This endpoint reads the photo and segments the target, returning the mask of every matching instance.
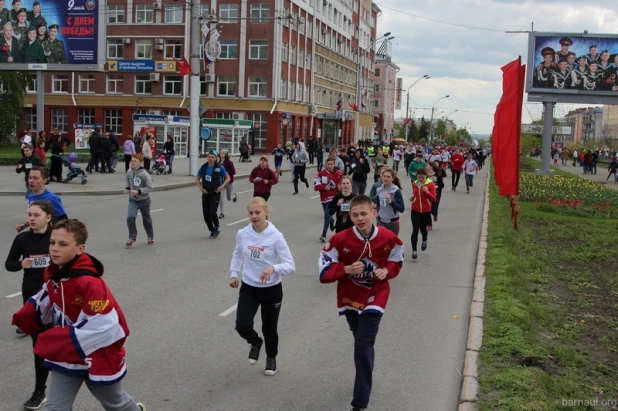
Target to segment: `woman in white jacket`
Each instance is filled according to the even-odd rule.
[[[237,309],[236,330],[251,346],[248,358],[251,365],[257,362],[263,342],[265,342],[266,360],[265,374],[270,376],[276,374],[276,357],[278,353],[278,339],[277,324],[282,302],[282,293],[281,276],[292,274],[295,270],[295,264],[289,248],[282,234],[268,221],[269,207],[264,198],[254,197],[249,202],[247,207],[251,224],[238,231],[230,269],[231,274],[230,287],[237,288],[240,284],[238,276],[242,265],[242,278]],[[254,329],[254,316],[261,305],[261,311],[263,340]]]

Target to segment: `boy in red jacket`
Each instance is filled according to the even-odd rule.
[[[411,218],[413,226],[413,231],[411,236],[412,248],[412,258],[417,260],[417,253],[418,233],[421,232],[422,238],[421,250],[424,251],[427,249],[427,239],[428,233],[427,226],[431,225],[431,213],[432,205],[436,200],[436,187],[433,181],[427,177],[427,172],[426,168],[422,167],[417,170],[417,180],[412,183],[412,189],[413,193],[410,199],[411,203]]]
[[[456,188],[458,184],[463,167],[464,159],[463,155],[461,154],[459,149],[456,149],[454,153],[451,157],[451,161],[452,183],[452,191],[456,191]]]
[[[44,286],[39,293],[28,300],[22,309],[14,314],[12,323],[28,334],[37,332],[40,324],[49,324],[52,328],[39,334],[34,349],[35,354],[45,359],[44,365],[52,370],[45,409],[57,411],[70,410],[80,387],[84,382],[106,410],[144,411],[146,406],[135,402],[131,396],[121,389],[120,380],[126,375],[125,350],[123,345],[129,331],[122,311],[102,278],[103,266],[98,260],[84,252],[88,235],[85,225],[75,218],[58,222],[54,227],[51,235],[49,251],[51,263],[44,271]]]
[[[342,172],[335,169],[335,160],[330,158],[326,162],[326,168],[321,170],[317,175],[314,181],[314,190],[320,192],[320,200],[323,208],[324,218],[323,230],[320,239],[321,242],[326,242],[326,236],[329,225],[332,231],[334,231],[334,220],[330,213],[330,203],[335,195],[338,193],[338,189],[339,181],[342,176]]]
[[[389,280],[395,278],[400,272],[403,261],[403,243],[393,232],[383,227],[374,226],[373,221],[376,215],[371,199],[364,195],[358,195],[350,201],[350,216],[355,226],[334,235],[322,250],[319,261],[320,283],[331,283],[337,281],[337,304],[340,314],[345,316],[355,340],[354,349],[354,357],[356,372],[351,411],[364,410],[368,404],[372,386],[372,377],[375,353],[374,345],[381,319],[386,307],[390,291]]]

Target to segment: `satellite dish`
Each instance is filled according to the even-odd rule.
[[[212,130],[208,128],[202,128],[200,132],[200,138],[205,141],[207,141],[211,138],[212,134]]]

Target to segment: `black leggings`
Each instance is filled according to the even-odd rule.
[[[422,237],[422,241],[427,241],[427,236],[428,234],[427,227],[431,222],[431,212],[425,212],[421,213],[415,210],[411,210],[411,218],[413,226],[413,231],[411,237],[412,247],[413,251],[417,251],[418,235],[420,230]]]
[[[124,154],[125,168],[125,172],[127,172],[130,166],[130,162],[132,158],[132,155],[128,154]]]
[[[50,370],[43,366],[44,359],[38,355],[34,355],[35,385],[34,391],[40,392],[44,392],[46,388],[46,383]],[[22,284],[22,293],[23,303],[25,304],[28,299],[38,293],[41,290],[43,283],[34,283],[32,284]],[[32,343],[34,348],[39,333],[49,328],[50,327],[45,326],[40,331],[31,335]]]
[[[295,165],[294,168],[294,180],[293,180],[295,192],[298,192],[298,180],[300,179],[303,183],[308,184],[308,182],[306,178],[305,177],[306,166],[304,165]]]
[[[451,170],[452,176],[452,186],[454,189],[458,185],[461,173],[462,172],[458,171]]]
[[[209,194],[202,194],[202,206],[203,216],[204,220],[208,227],[209,231],[214,232],[219,228],[219,222],[217,213],[219,205],[220,199],[220,193],[212,192],[207,193]]]
[[[438,215],[438,210],[440,202],[441,196],[441,189],[437,189],[436,192],[436,199],[432,204],[431,212],[432,216],[437,217]],[[431,222],[430,220],[430,224],[431,226]]]
[[[243,282],[241,285],[237,309],[236,326],[236,330],[242,338],[246,340],[249,344],[254,345],[258,342],[260,337],[254,329],[254,318],[260,305],[261,307],[262,331],[264,338],[265,346],[265,350],[268,357],[276,357],[278,353],[278,334],[277,329],[278,321],[282,300],[282,287],[281,283],[270,287],[253,287]]]
[[[52,156],[51,159],[51,163],[50,178],[55,178],[58,182],[62,181],[62,161],[60,157]]]
[[[144,159],[144,167],[149,173],[151,164],[151,159],[145,158]]]

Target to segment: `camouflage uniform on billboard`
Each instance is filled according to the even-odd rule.
[[[10,17],[9,10],[5,8],[2,8],[0,11],[0,28],[3,27],[6,22],[10,21]]]
[[[62,41],[55,38],[52,40],[51,36],[47,40],[42,43],[43,47],[46,58],[48,63],[53,64],[66,64],[67,62],[66,54],[64,45]],[[56,24],[54,24],[49,26],[50,33],[54,29],[58,30],[59,26]]]
[[[41,23],[36,26],[37,28],[37,37],[38,41],[42,43],[48,39],[47,24],[45,23]],[[41,28],[44,27],[45,29],[43,34],[41,34]]]

